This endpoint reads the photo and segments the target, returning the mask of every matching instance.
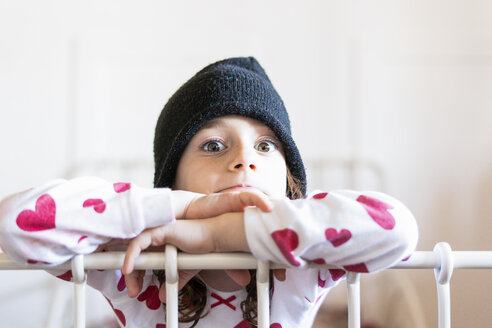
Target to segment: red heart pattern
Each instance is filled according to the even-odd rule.
[[[140,294],[137,298],[137,300],[141,302],[145,301],[148,308],[152,310],[157,310],[161,305],[161,303],[159,299],[159,291],[156,285],[149,285],[146,290]]]
[[[87,238],[88,238],[88,236],[84,236],[86,235],[82,236],[79,238],[77,243],[79,243],[83,240]]]
[[[272,323],[270,326],[270,328],[282,328],[282,325],[279,323]]]
[[[299,266],[300,262],[297,261],[292,253],[292,251],[298,247],[298,236],[296,232],[292,229],[286,228],[286,229],[274,231],[271,235],[278,248],[289,263],[295,266]]]
[[[105,297],[108,302],[116,315],[124,327],[125,325],[126,327],[126,319],[122,311],[114,308],[114,307],[111,301],[106,297]]]
[[[325,236],[328,241],[335,247],[338,247],[342,245],[348,241],[351,237],[352,236],[350,231],[346,229],[342,229],[339,233],[337,230],[333,228],[329,228],[325,230]]]
[[[56,276],[57,278],[67,281],[71,281],[73,276],[72,277],[72,272],[73,271],[69,270],[64,273],[60,275]]]
[[[117,290],[121,292],[122,291],[126,288],[126,284],[125,280],[124,275],[122,275],[119,280],[117,286]]]
[[[89,207],[93,207],[94,211],[98,213],[102,213],[105,211],[106,207],[106,206],[105,202],[101,199],[88,199],[83,202],[83,206],[84,208]]]
[[[388,209],[392,209],[392,206],[372,197],[362,195],[357,198],[357,202],[361,203],[364,208],[371,218],[379,225],[384,229],[389,230],[393,229],[395,225],[395,220],[393,216],[388,211]]]
[[[238,323],[238,324],[233,327],[235,328],[251,328],[251,326],[246,320],[242,320],[242,321]]]
[[[316,259],[313,260],[314,263],[322,265],[327,263],[326,262],[324,259],[320,258]]]
[[[323,199],[329,194],[326,192],[321,192],[323,193],[318,193],[313,196],[314,199]]]
[[[315,304],[318,303],[318,302],[321,298],[323,295],[320,295],[316,298],[315,303]],[[306,297],[305,298],[309,303],[313,303]]]
[[[120,193],[129,190],[131,188],[131,184],[129,183],[118,182],[113,184],[113,187],[116,193]]]
[[[51,264],[50,262],[40,261],[35,260],[31,259],[27,259],[26,263],[27,262],[29,264],[37,264],[39,263],[48,265]]]
[[[358,264],[343,266],[344,269],[348,271],[362,273],[368,273],[369,271],[364,263],[358,263]]]
[[[333,281],[337,281],[338,280],[345,275],[346,272],[344,270],[338,269],[329,269],[329,271]]]
[[[114,308],[113,309],[113,310],[116,315],[124,327],[125,325],[126,327],[126,319],[122,311],[118,309]]]
[[[410,255],[406,257],[401,260],[403,262],[405,262],[409,260],[411,256],[412,255]]]
[[[56,206],[54,199],[48,194],[42,194],[36,201],[35,207],[35,211],[29,210],[24,210],[17,216],[16,223],[19,228],[25,231],[31,232],[40,231],[51,229],[55,228]]]
[[[156,327],[154,328],[166,328],[166,324],[156,324]]]

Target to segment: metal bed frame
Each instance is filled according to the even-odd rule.
[[[178,253],[176,247],[167,244],[165,252],[150,252],[141,254],[135,264],[135,269],[166,269],[166,275],[166,328],[178,328],[178,269],[257,269],[258,323],[259,328],[269,328],[269,269],[284,268],[278,264],[261,261],[246,253],[227,253],[195,254]],[[451,328],[451,313],[450,280],[454,269],[492,269],[492,251],[452,251],[449,243],[441,242],[436,244],[433,251],[420,251],[414,252],[410,259],[393,267],[393,269],[434,269],[438,296],[438,318],[439,328]],[[75,328],[85,328],[85,293],[87,270],[96,269],[118,269],[122,268],[125,252],[107,252],[87,255],[77,255],[71,261],[56,267],[49,268],[71,269],[74,283],[74,311],[73,324]],[[347,272],[348,314],[348,328],[360,327],[360,289],[359,280],[362,274]],[[4,254],[0,254],[0,270],[38,270],[48,268],[40,266],[35,268],[18,265]],[[329,265],[311,264],[309,268],[330,268]]]

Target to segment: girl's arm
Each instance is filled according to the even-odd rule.
[[[270,205],[264,194],[249,192],[239,192],[205,195],[182,191],[173,191],[164,188],[158,189],[142,188],[130,183],[110,183],[97,177],[86,177],[70,180],[57,180],[51,181],[42,186],[9,196],[0,202],[0,246],[11,258],[22,264],[34,264],[38,263],[55,265],[66,261],[76,254],[85,254],[94,252],[100,245],[125,243],[127,239],[134,237],[145,229],[172,223],[175,219],[211,217],[225,212],[242,211],[247,205],[255,205],[267,210]]]
[[[247,241],[252,253],[260,259],[281,263],[291,267],[302,267],[310,262],[331,264],[347,271],[362,272],[374,272],[391,266],[411,255],[416,247],[418,236],[416,221],[411,213],[402,203],[387,195],[375,192],[358,192],[348,191],[321,192],[312,195],[308,199],[294,200],[274,200],[274,209],[270,214],[248,208],[245,215],[245,225]]]
[[[85,177],[71,180],[55,180],[38,187],[8,197],[0,202],[0,241],[2,249],[13,259],[20,263],[28,263],[59,264],[69,259],[76,254],[86,254],[95,251],[99,245],[106,243],[112,239],[124,239],[133,237],[146,228],[174,222],[174,217],[171,199],[171,191],[167,189],[145,189],[129,183],[111,183],[95,177]]]
[[[284,264],[289,267],[304,267],[308,262],[333,264],[347,271],[362,272],[373,272],[386,268],[411,255],[417,244],[418,234],[416,222],[409,210],[397,200],[381,193],[372,192],[360,193],[353,191],[337,191],[328,193],[318,193],[307,199],[293,200],[273,200],[273,211],[265,212],[257,208],[247,208],[244,213],[229,213],[205,220],[178,221],[174,224],[147,230],[133,240],[128,249],[123,270],[124,275],[132,272],[135,258],[146,248],[170,243],[187,252],[196,253],[235,251],[250,251],[259,259]]]

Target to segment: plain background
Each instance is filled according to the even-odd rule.
[[[487,0],[337,1],[284,1],[130,1],[0,0],[0,198],[54,178],[85,174],[131,179],[143,186],[152,186],[152,141],[155,122],[162,107],[177,88],[204,65],[231,56],[255,56],[266,70],[290,112],[294,136],[308,167],[310,188],[374,188],[383,190],[403,201],[415,213],[420,229],[419,250],[431,250],[438,241],[448,241],[455,250],[491,250],[492,219],[492,2]],[[25,327],[43,323],[52,300],[51,287],[53,283],[44,273],[4,272],[0,274],[0,319],[4,327]],[[489,270],[461,270],[454,273],[452,281],[452,324],[457,327],[485,327],[490,325],[492,274]],[[421,300],[426,320],[430,327],[436,327],[437,311],[433,270],[412,270],[409,274]],[[346,168],[345,159],[362,163],[356,180],[338,179]],[[315,178],[319,161],[330,164],[325,168],[333,177]],[[139,169],[129,172],[120,163],[130,163]]]

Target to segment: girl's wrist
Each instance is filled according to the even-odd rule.
[[[212,230],[215,243],[215,252],[228,252],[235,251],[250,252],[250,249],[246,239],[244,221],[244,212],[234,212],[232,213],[226,213],[216,217],[214,220]]]
[[[171,190],[171,200],[173,212],[176,219],[184,219],[187,211],[192,201],[202,195],[197,193],[187,191],[177,190]]]

